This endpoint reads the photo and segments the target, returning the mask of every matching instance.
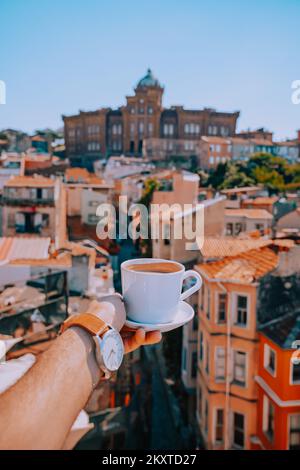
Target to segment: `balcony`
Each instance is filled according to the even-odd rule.
[[[3,196],[3,203],[4,205],[17,206],[42,206],[40,205],[47,206],[54,206],[55,202],[54,197],[50,198],[40,198],[36,197],[32,198],[14,197]]]

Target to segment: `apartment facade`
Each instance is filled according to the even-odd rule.
[[[257,232],[262,235],[270,236],[273,222],[273,215],[264,209],[253,209],[248,208],[244,209],[225,209],[225,216],[226,236],[238,236],[242,234],[248,234]]]
[[[43,237],[49,237],[56,242],[56,246],[60,246],[66,239],[66,197],[64,188],[60,180],[55,180],[38,176],[13,176],[4,184],[3,191],[3,236],[12,237],[19,235],[34,235],[38,234]]]
[[[300,340],[300,315],[298,311],[288,314],[276,321],[262,327],[259,334],[258,372],[256,378],[258,393],[257,424],[257,434],[252,440],[252,449],[279,450],[300,450],[300,357],[296,349],[296,342]],[[295,356],[295,363],[291,360]]]
[[[216,169],[219,164],[221,163],[225,164],[232,159],[232,147],[231,140],[228,138],[213,136],[205,136],[200,139],[200,167],[205,170],[211,170]]]
[[[251,250],[237,256],[224,258],[223,260],[197,265],[196,268],[203,278],[203,286],[199,295],[198,367],[197,388],[197,418],[200,432],[208,449],[251,449],[251,437],[256,431],[256,411],[257,393],[254,375],[258,358],[256,313],[257,309],[257,280],[276,267],[278,260],[277,254],[266,246],[256,250]]]
[[[126,97],[126,104],[115,110],[104,108],[90,112],[82,112],[73,116],[63,116],[65,133],[66,153],[72,164],[86,166],[91,164],[94,160],[112,155],[142,156],[144,143],[147,139],[180,140],[192,142],[199,140],[202,135],[225,136],[234,136],[239,112],[229,113],[206,108],[201,110],[187,110],[180,106],[176,106],[164,109],[162,101],[164,88],[149,69],[146,74],[137,84],[134,90],[134,95]],[[187,155],[192,155],[194,151],[186,145]]]
[[[151,209],[151,217],[157,217],[159,225],[159,232],[152,236],[152,253],[155,258],[173,259],[186,264],[192,263],[198,259],[199,253],[199,247],[206,236],[218,235],[221,236],[224,231],[224,219],[225,197],[205,200],[198,204],[199,180],[199,176],[188,172],[182,172],[176,173],[162,184],[160,189],[153,193],[152,204],[159,206],[159,212],[154,214],[154,205]],[[176,233],[182,234],[179,237]]]

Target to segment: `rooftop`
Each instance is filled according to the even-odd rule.
[[[216,144],[224,144],[228,145],[231,143],[230,140],[231,139],[215,136],[205,136],[201,137],[201,141],[202,140],[209,143]]]
[[[253,249],[235,256],[227,257],[219,261],[199,264],[196,267],[204,276],[210,279],[221,280],[231,282],[237,282],[247,284],[251,284],[268,273],[274,270],[278,266],[279,256],[272,249],[267,246],[256,249]]]
[[[274,218],[273,217],[267,210],[263,209],[226,209],[225,212],[225,216],[232,217],[244,217],[250,219],[266,219],[271,220]]]
[[[9,179],[9,180],[5,182],[4,187],[52,187],[55,185],[55,181],[49,178],[44,177],[37,175],[35,176],[14,176]]]
[[[262,188],[259,186],[247,186],[245,187],[238,187],[234,188],[226,189],[221,190],[221,193],[224,194],[237,194],[251,192],[256,192],[261,190]]]
[[[251,198],[243,200],[243,204],[249,205],[247,204],[256,205],[267,205],[276,203],[279,199],[279,198],[275,196],[273,197],[263,197]]]
[[[50,238],[34,237],[2,237],[0,240],[0,265],[4,263],[22,258],[27,260],[42,259],[47,259],[49,255],[48,254],[50,243]]]
[[[285,349],[291,349],[292,342],[296,340],[300,340],[300,312],[298,311],[283,316],[275,320],[272,320],[260,328],[260,331],[266,336],[277,344],[281,347]]]
[[[243,239],[231,238],[227,237],[225,238],[205,238],[204,244],[200,250],[201,253],[204,258],[218,258],[231,257],[250,250],[260,248],[269,245],[273,242],[269,240],[259,239]]]
[[[160,88],[161,86],[157,78],[155,78],[151,69],[149,67],[146,74],[142,79],[140,79],[137,85],[138,89],[140,87],[158,87]]]

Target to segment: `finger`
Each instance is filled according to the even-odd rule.
[[[130,352],[138,348],[142,345],[144,344],[145,338],[145,331],[142,329],[138,329],[132,336],[125,339],[124,342],[126,352]]]
[[[162,338],[162,335],[160,331],[150,331],[152,332],[148,332],[146,335],[144,344],[146,345],[155,344],[160,342]]]

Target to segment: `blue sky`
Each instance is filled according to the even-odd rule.
[[[0,79],[7,83],[7,104],[0,106],[0,128],[12,127],[30,131],[40,127],[58,127],[62,125],[61,114],[75,114],[79,109],[89,110],[104,106],[116,107],[125,103],[125,96],[132,93],[133,87],[149,66],[165,87],[164,105],[181,104],[188,108],[212,107],[228,111],[240,110],[239,129],[265,126],[274,131],[277,138],[292,137],[300,126],[300,106],[291,103],[291,82],[300,78],[300,0],[159,0],[146,1],[124,0],[0,0]]]

